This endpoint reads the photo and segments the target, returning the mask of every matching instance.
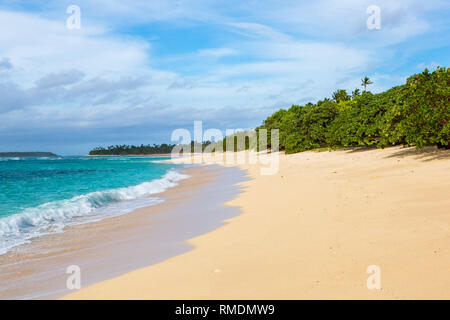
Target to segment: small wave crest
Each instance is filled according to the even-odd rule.
[[[22,159],[19,157],[0,157],[0,161],[18,161]]]
[[[189,177],[172,170],[165,174],[162,178],[139,184],[140,185],[94,192],[74,197],[70,199],[49,202],[33,208],[26,209],[20,213],[0,219],[0,254],[7,252],[10,248],[27,242],[31,238],[55,232],[61,232],[65,225],[84,223],[110,216],[126,213],[140,207],[160,202],[156,197],[148,197],[163,192],[167,189],[177,185],[178,181]],[[120,205],[117,205],[122,202],[127,202]]]

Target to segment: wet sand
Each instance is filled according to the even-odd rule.
[[[67,227],[64,233],[51,235],[33,239],[31,243],[17,247],[9,253],[0,256],[0,299],[53,299],[71,292],[66,287],[66,281],[69,276],[66,272],[68,265],[78,265],[81,270],[81,283],[82,287],[160,262],[173,256],[189,251],[193,246],[185,241],[210,231],[222,225],[224,220],[231,218],[239,213],[239,208],[230,206],[226,207],[222,205],[236,196],[240,190],[235,184],[245,179],[245,173],[237,168],[225,168],[217,166],[202,167],[192,166],[182,170],[191,177],[179,182],[178,185],[157,196],[166,201],[120,216],[108,218],[95,222]]]

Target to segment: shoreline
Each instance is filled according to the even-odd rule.
[[[23,210],[11,215],[3,216],[0,223],[2,231],[16,228],[13,237],[7,235],[0,245],[0,256],[11,251],[16,247],[28,243],[32,240],[44,236],[62,232],[66,227],[89,223],[129,213],[140,208],[155,205],[161,201],[157,195],[177,185],[179,181],[189,177],[182,174],[175,168],[170,168],[162,175],[150,178],[146,181],[139,181],[135,183],[115,188],[107,188],[103,190],[92,190],[64,199],[49,200],[45,203]],[[31,224],[26,221],[32,219]],[[177,166],[182,170],[183,166]]]
[[[221,208],[222,201],[234,196],[238,189],[234,187],[235,183],[243,179],[243,172],[234,170],[226,170],[220,167],[189,166],[181,169],[179,173],[188,174],[190,178],[178,181],[178,185],[156,195],[165,202],[141,208],[120,216],[108,217],[98,221],[68,227],[61,233],[48,235],[36,238],[29,244],[18,246],[16,250],[0,256],[2,271],[0,275],[0,299],[54,299],[70,292],[66,289],[67,267],[71,265],[79,265],[82,273],[82,286],[93,284],[145,266],[151,265],[190,250],[191,246],[186,243],[187,239],[220,226],[222,219],[240,213],[234,208]],[[198,210],[198,202],[203,198],[211,200],[206,207],[217,212],[217,215],[205,216],[205,211]],[[222,189],[222,194],[217,196],[209,191],[210,187],[221,183],[213,189]]]
[[[425,149],[420,151],[410,148],[392,147],[384,149],[360,150],[342,150],[327,152],[306,152],[290,155],[280,154],[280,168],[277,174],[270,176],[261,176],[257,165],[239,165],[240,169],[246,170],[252,179],[241,183],[246,190],[225,205],[240,207],[243,213],[230,219],[225,226],[190,240],[193,250],[161,262],[82,289],[62,298],[65,299],[446,299],[450,298],[448,268],[450,264],[450,200],[447,195],[450,188],[450,151]],[[381,267],[381,290],[371,290],[367,288],[368,268],[373,265]]]
[[[118,155],[112,155],[114,154],[108,155],[92,155],[88,154],[83,156],[90,157],[124,157],[131,156],[136,157],[143,156],[141,157],[156,156],[163,156],[161,157],[167,156],[171,156],[171,153],[166,153],[162,154],[136,154]]]

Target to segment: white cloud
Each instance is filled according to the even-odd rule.
[[[433,62],[427,63],[419,63],[417,66],[418,69],[424,70],[426,67],[429,70],[435,70],[437,67],[442,66],[440,63],[432,61]]]
[[[282,40],[287,40],[290,38],[286,34],[279,32],[268,26],[261,24],[257,23],[241,22],[233,22],[226,25],[233,27],[235,32],[242,34],[248,37],[254,38],[260,36],[260,37],[269,38],[279,41]]]
[[[0,11],[0,129],[19,132],[25,121],[32,127],[99,128],[118,128],[152,124],[157,128],[185,123],[194,119],[219,119],[221,123],[240,122],[239,126],[249,127],[243,123],[258,123],[274,109],[296,103],[303,103],[330,95],[333,90],[340,88],[351,90],[359,86],[361,76],[367,75],[375,79],[374,89],[379,90],[403,80],[402,76],[386,75],[372,71],[376,67],[389,62],[402,51],[395,47],[419,35],[423,35],[435,29],[434,22],[425,15],[439,8],[449,9],[450,4],[439,0],[429,0],[425,3],[417,0],[377,1],[382,11],[382,30],[372,31],[366,29],[366,7],[374,1],[340,0],[302,1],[295,0],[277,1],[272,0],[226,1],[193,0],[153,1],[135,0],[131,5],[118,0],[80,1],[82,20],[82,30],[68,30],[65,24],[67,16],[62,3],[52,2],[46,7],[55,10],[31,13]],[[190,26],[201,27],[211,32],[213,39],[207,44],[200,42],[186,50],[177,50],[182,44],[172,44],[174,49],[160,57],[157,46],[168,40],[163,33],[153,32],[148,22],[161,22],[160,29],[169,26],[191,33]],[[147,37],[137,34],[126,35],[122,30],[132,30],[136,26],[150,30]]]
[[[62,71],[58,73],[51,73],[47,74],[41,78],[36,81],[36,86],[39,88],[50,88],[59,86],[70,85],[75,83],[79,81],[84,77],[84,73],[77,70],[68,70],[66,71]]]
[[[27,77],[33,78],[49,72],[57,73],[63,70],[76,69],[86,73],[86,75],[95,75],[101,73],[111,75],[122,72],[132,72],[139,71],[143,64],[147,63],[148,57],[147,53],[150,48],[149,42],[110,36],[101,27],[83,27],[79,30],[70,30],[66,28],[65,19],[57,20],[44,19],[30,14],[4,11],[0,11],[0,56],[8,57],[13,65],[26,73]]]

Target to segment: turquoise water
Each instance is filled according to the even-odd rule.
[[[26,242],[29,238],[53,232],[60,232],[66,225],[96,220],[109,216],[127,213],[136,208],[154,204],[162,201],[155,195],[175,185],[177,181],[186,177],[176,172],[177,165],[161,162],[165,157],[59,157],[57,158],[0,158],[0,253],[6,252],[8,248]]]

